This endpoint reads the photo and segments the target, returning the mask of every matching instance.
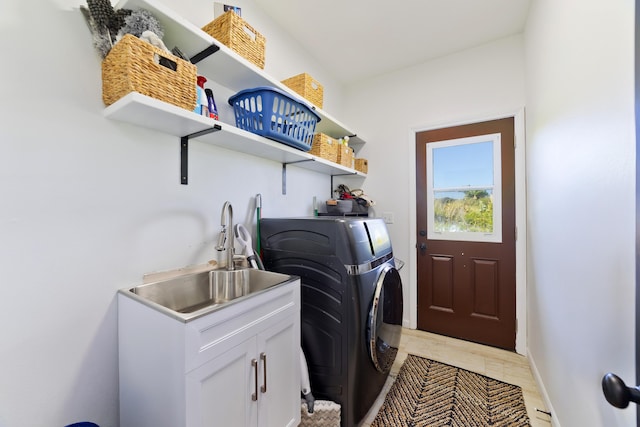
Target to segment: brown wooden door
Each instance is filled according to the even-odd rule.
[[[419,132],[416,137],[417,179],[417,227],[418,329],[515,351],[516,317],[515,220],[514,118],[505,119]],[[475,164],[489,155],[483,152],[465,154],[464,148],[446,146],[452,142],[464,145],[468,140],[476,144],[472,147],[494,148],[492,166],[498,177],[496,185],[484,183],[475,186],[470,177],[468,185],[463,177],[481,167]],[[461,226],[442,213],[452,212],[468,224]],[[491,144],[482,142],[487,135],[500,142]],[[492,216],[485,214],[488,210],[496,213]]]

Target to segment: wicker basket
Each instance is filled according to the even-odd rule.
[[[323,86],[318,81],[314,79],[308,74],[303,73],[296,76],[291,77],[282,81],[282,83],[290,88],[321,109],[323,108]]]
[[[366,174],[367,172],[368,174],[368,160],[364,158],[355,158],[354,161],[354,167],[356,170]]]
[[[233,11],[229,10],[206,25],[201,29],[240,55],[260,68],[264,70],[265,62],[265,46],[266,40],[264,36],[258,32],[243,19]]]
[[[339,145],[337,140],[328,136],[328,135],[322,133],[318,133],[313,136],[312,147],[310,153],[319,157],[323,158],[332,162],[337,162],[338,150]]]
[[[349,147],[344,145],[339,146],[337,162],[338,163],[343,166],[350,168],[354,168],[354,154],[353,149]]]
[[[102,63],[103,100],[106,105],[110,105],[131,92],[138,92],[144,95],[193,111],[196,104],[196,66],[170,54],[128,33],[115,44]],[[175,71],[156,62],[160,56],[176,64]]]

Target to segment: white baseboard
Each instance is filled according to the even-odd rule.
[[[532,374],[537,386],[540,393],[541,397],[544,402],[545,408],[538,408],[544,410],[552,414],[550,419],[552,427],[561,427],[561,426],[558,420],[555,416],[555,412],[552,405],[545,387],[538,370],[534,359],[529,351],[527,351],[527,356]]]

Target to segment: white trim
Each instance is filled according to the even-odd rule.
[[[525,355],[528,347],[527,336],[528,327],[527,302],[527,223],[526,213],[527,209],[526,168],[525,111],[523,107],[514,114],[515,160],[515,184],[516,206],[516,228],[517,232],[516,249],[516,317],[518,324],[518,330],[516,336],[516,352]]]
[[[527,357],[532,374],[537,386],[544,404],[544,408],[537,408],[543,410],[552,414],[550,419],[550,423],[552,427],[561,427],[558,418],[554,417],[555,411],[551,402],[549,398],[548,394],[541,377],[535,361],[530,352],[528,352]]]
[[[409,275],[408,296],[408,318],[403,321],[404,326],[417,329],[417,261],[416,246],[417,242],[416,215],[416,162],[415,147],[416,133],[424,131],[500,119],[514,116],[515,158],[516,214],[517,239],[516,244],[516,317],[518,328],[516,335],[516,353],[526,356],[527,350],[527,299],[526,266],[527,256],[526,252],[527,244],[525,158],[525,111],[523,107],[506,112],[467,118],[455,122],[435,123],[411,127],[408,132],[409,146],[411,147],[408,166],[411,189],[408,202],[408,210],[410,214],[409,229],[410,234],[408,251],[409,255],[409,260],[406,267]]]

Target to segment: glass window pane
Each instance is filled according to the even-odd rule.
[[[434,191],[434,226],[436,232],[472,232],[493,233],[493,193],[492,189],[479,189],[477,190],[455,191]]]
[[[433,149],[433,183],[434,188],[440,188],[463,187],[493,186],[494,182],[493,177],[494,168],[493,161],[493,141],[488,141],[461,145],[457,145]]]

